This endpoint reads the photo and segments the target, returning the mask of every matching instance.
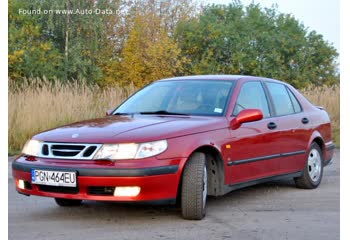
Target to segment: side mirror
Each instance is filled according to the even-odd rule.
[[[114,109],[110,109],[106,111],[106,116],[110,116],[113,112]]]
[[[230,122],[230,126],[232,130],[234,130],[240,127],[242,123],[257,121],[261,120],[263,117],[263,113],[258,109],[244,109]]]

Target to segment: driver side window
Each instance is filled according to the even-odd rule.
[[[250,82],[245,82],[241,88],[239,95],[237,99],[233,113],[233,116],[237,116],[242,109],[259,109],[262,111],[264,118],[269,117],[270,117],[270,113],[267,100],[266,95],[261,83],[258,81],[254,81]]]

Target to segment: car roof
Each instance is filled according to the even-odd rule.
[[[194,75],[190,76],[185,76],[168,78],[159,80],[160,81],[165,81],[184,80],[221,80],[236,81],[241,79],[248,80],[254,80],[273,81],[280,82],[285,83],[285,82],[278,80],[262,77],[253,76],[243,75]]]
[[[168,78],[160,80],[160,81],[179,80],[237,80],[247,76],[237,75],[192,75],[189,76],[185,76]]]

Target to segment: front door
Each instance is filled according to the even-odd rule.
[[[263,119],[259,121],[247,123],[243,123],[239,128],[231,131],[231,138],[225,146],[228,153],[228,180],[228,184],[235,184],[280,174],[279,156],[280,150],[278,146],[278,142],[281,137],[278,127],[275,126],[275,119],[272,115],[271,107],[268,100],[263,86],[261,81],[248,81],[241,84],[240,91],[236,101],[231,120],[236,116],[244,109],[260,109],[263,113]]]

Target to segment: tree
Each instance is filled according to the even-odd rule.
[[[193,0],[173,0],[151,1],[137,0],[133,1],[117,0],[65,0],[61,1],[45,0],[22,1],[18,0],[10,0],[9,28],[9,71],[12,78],[18,80],[22,77],[38,77],[57,78],[64,81],[76,79],[84,79],[90,83],[97,83],[102,86],[113,84],[127,84],[134,81],[139,86],[156,79],[181,73],[182,65],[185,61],[185,57],[179,57],[180,50],[173,38],[174,31],[178,22],[188,20],[196,7]],[[20,15],[17,10],[21,8],[29,9],[54,10],[50,13]],[[143,70],[137,69],[131,69],[129,64],[138,62],[142,65]],[[106,14],[98,13],[106,9],[111,12]],[[134,74],[142,74],[136,80]],[[84,13],[85,9],[93,12]]]
[[[165,30],[160,27],[160,19],[151,13],[150,12],[147,16],[141,15],[135,17],[133,26],[128,39],[123,49],[121,56],[120,70],[119,74],[118,83],[124,85],[132,83],[136,86],[140,87],[155,80],[176,75],[182,71],[182,65],[186,60],[184,57],[179,57],[180,51],[175,41],[170,38]]]
[[[25,1],[11,0],[9,2],[9,33],[8,58],[9,78],[14,81],[23,77],[30,77],[45,76],[50,79],[54,77],[61,77],[63,62],[58,50],[50,39],[45,38],[42,34],[42,30],[43,28],[40,22],[38,15],[26,15],[18,13],[18,9],[30,9],[31,5]],[[49,61],[50,65],[47,64]]]
[[[121,0],[65,0],[61,1],[45,0],[35,0],[29,1],[9,0],[9,75],[11,79],[18,80],[24,77],[41,77],[45,76],[49,79],[57,78],[62,80],[83,79],[90,83],[97,83],[102,86],[114,84],[125,85],[131,83],[140,86],[160,78],[186,74],[238,74],[263,76],[285,80],[297,87],[303,87],[309,84],[321,85],[339,83],[339,78],[336,61],[338,54],[334,48],[325,41],[321,35],[307,29],[291,15],[279,13],[276,7],[262,9],[259,5],[254,4],[244,7],[238,0],[228,5],[208,5],[199,11],[197,0],[170,0],[152,1],[138,0],[131,1]],[[26,9],[53,9],[58,11],[51,14],[18,14],[19,8]],[[92,13],[69,14],[65,12],[67,8],[72,11],[92,10]],[[96,10],[109,9],[113,14],[97,14]]]
[[[187,74],[233,74],[254,75],[274,78],[284,80],[298,87],[303,87],[309,84],[334,84],[340,80],[337,74],[335,60],[338,55],[335,49],[323,40],[322,36],[312,32],[308,33],[307,29],[291,15],[278,13],[276,8],[262,9],[257,3],[244,7],[238,0],[228,5],[213,5],[205,7],[199,17],[179,24],[175,35],[184,56],[191,60],[191,64],[187,65],[186,70]]]
[[[36,0],[30,1],[10,0],[9,5],[9,74],[11,78],[19,80],[22,77],[41,77],[45,76],[50,79],[57,78],[61,80],[84,79],[91,83],[96,82],[104,77],[104,72],[108,73],[110,70],[107,66],[111,64],[117,58],[114,45],[117,39],[111,29],[115,29],[116,25],[112,25],[120,18],[117,14],[96,14],[96,9],[108,9],[115,12],[120,5],[121,0],[112,1],[104,0],[95,1],[75,0],[54,1],[50,0]],[[41,14],[19,14],[19,9],[41,9]],[[74,11],[92,10],[94,13],[67,14],[66,9]],[[44,14],[43,10],[54,10],[49,14]]]
[[[62,1],[42,0],[33,0],[32,4],[43,9],[52,9],[55,11],[50,14],[42,14],[40,15],[44,30],[42,34],[53,41],[59,50],[64,62],[64,68],[63,70],[64,80],[77,79],[85,79],[91,83],[102,76],[102,72],[96,61],[100,56],[98,50],[100,42],[99,40],[103,38],[101,34],[103,26],[103,19],[100,15],[94,14],[84,13],[84,9],[91,10],[95,10],[100,2],[107,2],[104,1],[66,0]],[[67,10],[76,12],[79,11],[78,13],[72,14],[65,12]]]

